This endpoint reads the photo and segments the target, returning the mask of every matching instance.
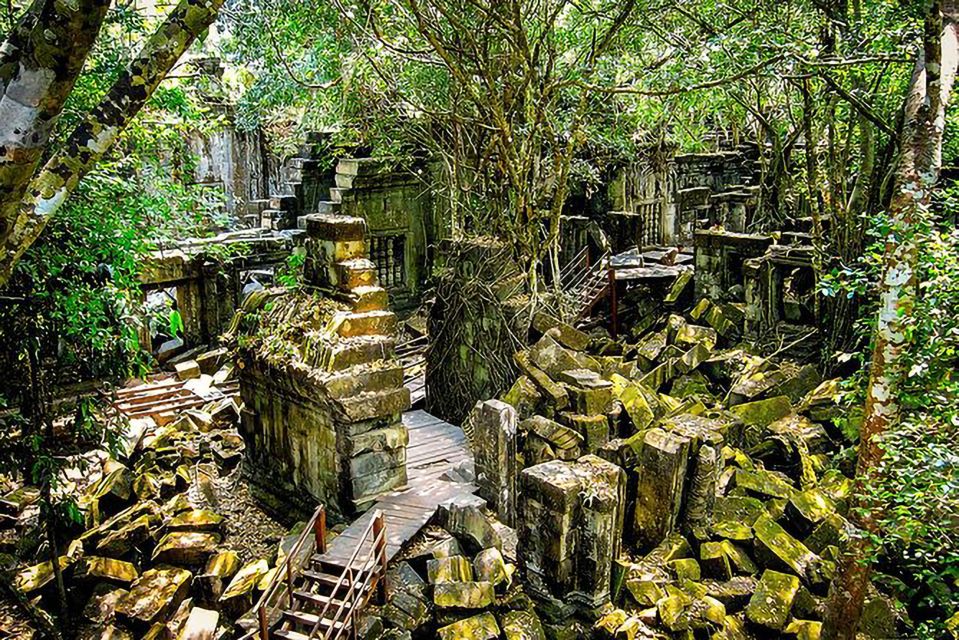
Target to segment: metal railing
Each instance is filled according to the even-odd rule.
[[[326,513],[324,505],[319,505],[282,564],[273,576],[264,592],[253,608],[256,613],[257,627],[243,635],[237,640],[251,640],[258,635],[261,640],[269,640],[269,627],[282,616],[282,611],[293,606],[293,582],[302,571],[303,567],[309,563],[314,553],[324,553],[326,549]]]
[[[387,564],[385,518],[382,510],[376,510],[358,542],[351,556],[331,592],[328,600],[307,638],[313,639],[336,640],[348,629],[354,629],[354,616],[368,601],[374,590],[377,590],[377,599],[382,605],[386,602],[385,583]],[[355,565],[358,555],[369,539],[369,553],[359,566]],[[323,625],[329,628],[321,635],[317,635]],[[338,601],[337,596],[341,588],[346,589]],[[331,607],[337,602],[335,612],[331,612]]]
[[[604,293],[609,285],[609,264],[610,252],[604,252],[594,264],[589,259],[588,252],[584,249],[561,269],[561,280],[565,297],[562,313],[567,321],[574,321],[582,318]]]

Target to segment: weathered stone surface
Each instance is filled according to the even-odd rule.
[[[708,580],[703,583],[709,595],[723,603],[728,612],[741,610],[746,606],[756,590],[758,580],[752,576],[737,576],[725,581]]]
[[[793,619],[783,630],[783,633],[790,635],[795,636],[797,640],[820,640],[821,635],[822,623],[817,621]],[[875,638],[881,636],[871,636]]]
[[[516,480],[518,473],[516,468],[517,452],[517,428],[518,418],[516,410],[511,406],[499,400],[490,400],[483,402],[477,402],[468,418],[474,429],[473,447],[479,495],[486,500],[492,510],[496,512],[500,520],[509,526],[514,526],[516,515]]]
[[[755,592],[746,608],[746,615],[750,622],[757,625],[773,631],[779,631],[783,629],[789,617],[796,596],[799,590],[800,584],[799,579],[795,576],[770,570],[765,570],[761,577]]]
[[[519,423],[519,430],[534,434],[548,443],[554,450],[560,458],[565,460],[578,458],[581,454],[584,442],[583,436],[574,430],[542,416],[535,415]]]
[[[832,568],[829,562],[822,559],[811,551],[802,543],[790,535],[774,520],[768,516],[761,516],[754,524],[754,547],[758,560],[770,568],[790,570],[801,578],[805,583],[813,586],[822,585],[832,577]]]
[[[581,353],[574,351],[565,348],[549,335],[545,335],[530,348],[529,357],[532,364],[546,373],[554,380],[558,380],[563,371],[577,369],[587,369],[598,373],[602,373],[602,366],[594,359]]]
[[[590,453],[595,453],[609,441],[609,424],[606,415],[586,415],[564,412],[559,417],[568,427],[576,431],[583,437],[586,450]]]
[[[612,389],[615,396],[623,405],[637,432],[649,428],[657,417],[656,410],[658,403],[653,392],[636,383],[632,382],[620,375],[614,374],[611,378],[613,385]]]
[[[499,549],[494,547],[484,550],[477,554],[473,560],[473,567],[476,580],[483,582],[489,582],[495,587],[501,584],[508,584],[510,580],[510,576],[503,556]]]
[[[752,494],[766,498],[780,498],[789,499],[795,492],[793,486],[780,475],[769,471],[761,470],[750,471],[737,468],[735,475],[735,484]]]
[[[223,522],[223,517],[209,510],[191,509],[192,510],[182,512],[174,516],[166,525],[167,531],[180,531],[211,532],[219,530]]]
[[[252,606],[252,593],[258,582],[269,569],[269,565],[265,559],[260,559],[247,564],[237,572],[218,601],[224,613],[236,618]]]
[[[189,616],[181,628],[176,640],[214,640],[219,620],[219,612],[196,607],[190,611]]]
[[[801,536],[807,536],[815,526],[836,512],[836,504],[822,491],[815,488],[800,492],[795,492],[790,498],[786,505],[784,515],[790,526]]]
[[[739,417],[747,425],[754,425],[764,427],[792,413],[792,406],[787,396],[777,396],[771,398],[737,405],[731,408],[731,412]]]
[[[427,564],[429,583],[434,584],[444,582],[465,582],[474,580],[469,559],[463,556],[450,556],[429,560]]]
[[[684,531],[690,531],[708,525],[713,519],[718,479],[720,471],[721,459],[717,449],[705,444],[700,447],[693,464],[692,473],[686,500],[684,520]]]
[[[433,599],[435,606],[443,608],[472,609],[480,609],[490,606],[494,600],[494,592],[493,585],[488,582],[441,582],[434,585],[434,592]]]
[[[175,531],[168,534],[161,539],[154,550],[152,558],[154,562],[190,566],[198,566],[204,564],[211,555],[217,550],[221,539],[218,534],[202,532],[186,531]]]
[[[157,622],[162,621],[176,610],[189,591],[192,574],[184,569],[149,569],[133,584],[129,592],[116,603],[116,614],[118,619],[137,629],[144,630]]]
[[[80,560],[74,570],[74,579],[80,581],[104,581],[125,586],[130,584],[139,577],[139,573],[132,563],[108,558],[93,556],[86,556]]]
[[[503,634],[507,640],[546,640],[546,638],[541,622],[537,615],[532,611],[521,611],[511,611],[501,614],[500,619],[500,624]]]
[[[500,629],[494,616],[489,613],[483,613],[440,628],[437,631],[440,640],[496,640],[500,634]]]
[[[532,316],[531,327],[542,334],[548,334],[563,346],[574,351],[585,351],[589,345],[590,339],[587,334],[543,312],[538,312]]]
[[[471,496],[461,496],[440,505],[438,509],[438,523],[457,538],[466,547],[467,551],[474,553],[490,547],[502,548],[502,541],[483,513],[482,508],[485,502],[482,498]]]
[[[26,568],[18,572],[14,578],[14,586],[23,593],[29,594],[42,588],[51,582],[54,578],[53,564],[50,560]],[[78,541],[74,541],[68,549],[66,554],[59,556],[58,561],[61,570],[65,570],[79,560],[83,552],[83,545]]]
[[[552,461],[525,469],[522,474],[522,512],[518,557],[525,567],[528,591],[555,615],[571,608],[593,611],[609,601],[613,559],[618,555],[623,518],[622,507],[625,489],[625,479],[622,469],[594,456],[584,456],[574,463]]]
[[[637,494],[633,520],[634,532],[640,548],[650,549],[660,543],[676,526],[682,503],[682,497],[688,463],[690,441],[685,437],[658,429],[650,429],[645,435],[637,469]]]
[[[525,375],[518,377],[510,389],[503,397],[504,401],[514,407],[518,414],[519,418],[526,419],[533,416],[542,397],[532,379]]]
[[[187,380],[201,377],[201,370],[199,364],[194,360],[189,360],[178,363],[174,366],[177,376],[181,380]]]

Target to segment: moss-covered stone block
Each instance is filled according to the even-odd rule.
[[[795,576],[771,570],[765,570],[759,581],[755,592],[745,610],[748,620],[758,626],[775,632],[782,631],[790,615],[793,604],[800,587],[800,580]]]

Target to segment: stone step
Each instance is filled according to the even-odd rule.
[[[352,422],[356,422],[399,414],[410,408],[410,392],[405,386],[394,389],[373,393],[361,394],[338,400],[340,407],[348,420]]]
[[[331,397],[339,399],[364,393],[373,393],[395,389],[403,385],[403,368],[397,361],[383,366],[371,367],[369,363],[362,363],[340,371],[326,378],[325,385]]]
[[[335,263],[333,268],[334,274],[334,285],[346,290],[352,290],[359,287],[372,287],[377,285],[376,265],[366,257],[345,260]]]
[[[350,293],[350,296],[353,312],[358,313],[372,311],[384,311],[389,309],[389,296],[387,291],[381,286],[361,286],[353,288]]]
[[[338,214],[341,209],[341,203],[330,201],[319,201],[317,204],[317,213],[324,214]]]
[[[279,194],[270,196],[270,209],[285,211],[294,211],[297,207],[297,199],[295,195],[289,194]]]
[[[335,173],[335,181],[336,187],[340,188],[345,190],[353,188],[355,175],[348,175],[339,173]]]
[[[389,311],[371,311],[358,313],[347,313],[342,315],[336,332],[342,337],[347,338],[359,336],[378,335],[390,336],[395,333],[397,322],[395,314]]]
[[[321,620],[318,615],[299,611],[293,611],[287,610],[283,612],[283,619],[299,626],[311,629],[319,623],[319,628],[323,630],[335,629],[338,630],[344,627],[342,622],[334,622],[325,618]],[[310,636],[291,631],[284,632],[291,635],[279,635],[279,637],[286,638],[292,638],[297,640],[300,638],[308,639]],[[273,633],[276,635],[282,633],[278,630]]]
[[[337,187],[331,187],[330,190],[331,201],[335,203],[342,203],[344,194],[350,190]]]
[[[332,348],[329,368],[333,371],[341,371],[357,365],[369,363],[380,360],[388,360],[393,358],[395,354],[395,341],[392,336],[376,335],[350,337],[339,340]]]

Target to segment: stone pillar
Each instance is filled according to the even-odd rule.
[[[497,514],[499,519],[508,526],[515,527],[516,513],[517,443],[517,412],[512,406],[499,400],[488,400],[476,404],[468,419],[472,427],[472,447],[474,451],[478,493]]]
[[[646,433],[637,466],[637,493],[633,522],[638,548],[643,552],[653,548],[675,529],[680,512],[690,447],[690,439],[681,435],[657,429],[652,429]]]
[[[521,491],[518,533],[520,557],[528,592],[536,599],[540,611],[554,622],[579,613],[590,616],[609,601],[613,560],[619,555],[623,524],[623,505],[625,498],[625,475],[621,468],[592,455],[587,455],[574,462],[551,461],[525,469],[521,475]]]

